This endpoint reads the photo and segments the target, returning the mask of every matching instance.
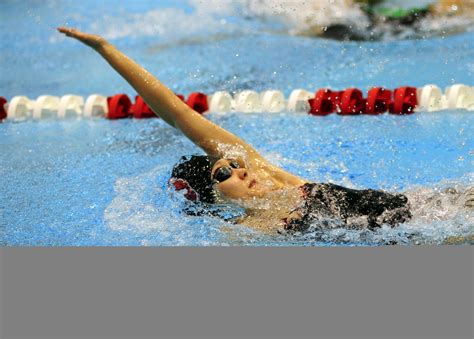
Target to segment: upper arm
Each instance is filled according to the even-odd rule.
[[[146,86],[141,83],[144,79],[140,78],[135,87],[140,88],[139,92],[151,109],[161,117],[167,123],[183,132],[190,140],[205,151],[209,155],[215,157],[221,157],[225,156],[225,146],[237,147],[243,150],[249,158],[261,158],[257,151],[251,146],[235,135],[202,116],[187,105],[168,88],[146,71],[143,76],[147,80]],[[136,75],[132,75],[130,80],[132,84]]]
[[[266,161],[252,146],[245,142],[237,136],[207,119],[183,103],[182,102],[181,112],[175,116],[174,126],[183,132],[188,138],[205,151],[208,155],[220,158],[228,156],[228,152],[234,150],[245,153],[243,156],[250,160],[255,160]]]

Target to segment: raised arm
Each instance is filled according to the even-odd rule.
[[[75,29],[62,27],[57,30],[70,37],[77,39],[95,50],[132,86],[154,112],[170,125],[180,130],[192,141],[209,155],[221,158],[225,156],[226,145],[237,146],[245,151],[249,160],[265,161],[255,149],[236,136],[205,118],[185,104],[167,87],[141,66],[121,52],[115,47],[100,36],[85,33]]]

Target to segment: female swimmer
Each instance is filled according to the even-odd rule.
[[[233,134],[210,121],[189,107],[169,89],[147,71],[100,36],[85,33],[75,29],[60,27],[57,31],[82,42],[96,51],[133,87],[155,113],[171,126],[178,129],[208,155],[185,157],[173,168],[170,181],[177,190],[186,189],[185,197],[197,204],[212,204],[218,201],[232,201],[246,208],[246,215],[236,221],[264,231],[304,231],[316,220],[336,220],[346,227],[379,227],[383,224],[395,225],[411,218],[407,197],[374,190],[355,190],[328,183],[323,184],[313,183],[290,173],[270,163],[250,145]]]

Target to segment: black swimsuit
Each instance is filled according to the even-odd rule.
[[[398,194],[396,195],[372,189],[360,190],[351,189],[336,185],[327,183],[306,183],[300,187],[304,198],[303,203],[291,212],[298,212],[299,218],[289,220],[284,218],[285,226],[285,230],[302,232],[307,230],[314,221],[319,220],[336,219],[341,222],[348,228],[357,228],[366,227],[371,229],[379,227],[383,224],[394,226],[410,219],[411,215],[409,208],[408,200],[404,195]]]

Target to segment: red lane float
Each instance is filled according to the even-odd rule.
[[[334,112],[336,108],[334,104],[333,93],[330,89],[321,89],[315,93],[315,97],[311,99],[308,99],[309,104],[310,108],[309,114],[322,116],[330,114]]]
[[[333,104],[334,109],[336,112],[340,112],[341,109],[342,99],[344,92],[345,91],[333,91],[332,94],[331,100]]]
[[[309,114],[322,116],[330,114],[336,111],[338,114],[345,115],[372,114],[370,115],[381,114],[388,111],[393,114],[409,114],[413,113],[418,103],[417,98],[416,88],[412,87],[401,87],[394,90],[394,97],[392,102],[392,91],[381,87],[377,87],[369,90],[367,99],[363,98],[363,92],[356,88],[350,88],[343,91],[333,91],[329,89],[321,89],[317,91],[314,98],[308,100],[310,107]]]
[[[366,100],[363,98],[363,94],[359,89],[355,88],[349,88],[344,91],[342,95],[339,114],[344,115],[355,115],[364,113],[366,104]]]
[[[193,92],[195,93],[191,93],[186,102],[186,104],[197,112],[201,114],[209,110],[208,99],[207,95],[203,93],[197,92]]]
[[[108,97],[107,100],[109,111],[106,117],[109,119],[120,119],[132,116],[137,119],[158,117],[153,112],[140,96],[136,96],[134,105],[126,94],[118,94],[111,97]],[[207,94],[197,92],[190,95],[187,101],[185,101],[185,97],[180,94],[175,94],[179,98],[189,106],[201,114],[208,110]]]
[[[7,101],[4,97],[0,97],[0,121],[6,118],[7,117],[7,113],[5,107],[5,103],[6,105]]]
[[[154,113],[140,96],[136,96],[135,98],[135,102],[131,107],[129,113],[131,115],[135,118],[139,119],[148,118],[157,118],[158,116]]]
[[[371,115],[381,114],[388,111],[391,102],[392,96],[392,91],[380,87],[376,87],[369,90],[367,99],[367,103],[366,107],[365,114],[373,114]]]
[[[417,105],[417,89],[413,87],[401,87],[394,90],[394,101],[389,106],[389,112],[392,114],[409,114],[413,113]]]
[[[106,116],[107,119],[118,119],[127,118],[129,115],[130,108],[132,104],[129,98],[126,94],[118,94],[107,98],[108,108],[109,112]]]

